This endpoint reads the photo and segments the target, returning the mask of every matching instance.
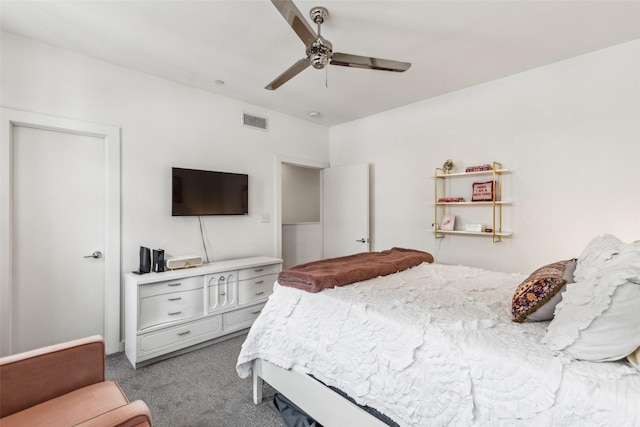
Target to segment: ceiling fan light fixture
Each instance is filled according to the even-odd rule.
[[[319,38],[315,41],[307,48],[306,53],[312,66],[316,69],[321,69],[325,67],[329,62],[333,54],[332,49],[332,44],[328,41],[321,37],[317,37]]]
[[[321,25],[327,18],[329,14],[325,7],[315,7],[311,9],[310,14],[311,19],[317,26],[317,34],[311,27],[292,0],[270,0],[306,47],[306,55],[291,66],[264,88],[268,90],[275,90],[311,65],[314,69],[324,69],[327,64],[386,71],[401,72],[405,71],[412,65],[408,63],[364,56],[334,52],[332,44],[321,35]]]
[[[316,53],[316,54],[311,55],[309,59],[310,61],[312,66],[316,69],[323,69],[326,65],[328,62],[328,57],[325,55],[320,53]]]

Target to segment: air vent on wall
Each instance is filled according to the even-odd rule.
[[[267,118],[257,116],[248,114],[243,112],[243,125],[254,128],[263,130],[267,131]]]

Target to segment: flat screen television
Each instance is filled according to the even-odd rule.
[[[172,216],[238,215],[248,215],[248,175],[244,174],[188,169],[172,167]]]

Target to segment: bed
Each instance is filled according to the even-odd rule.
[[[494,272],[471,267],[424,262],[390,274],[311,292],[275,282],[274,292],[248,334],[238,359],[237,372],[243,379],[254,373],[254,402],[261,401],[263,379],[325,426],[358,425],[441,426],[567,426],[640,425],[640,374],[630,361],[640,345],[640,244],[625,244],[612,236],[603,236],[590,243],[578,259],[547,266],[529,275]],[[521,301],[535,303],[550,310],[551,320],[531,321],[535,313]],[[612,353],[603,358],[601,346],[582,342],[582,336],[603,341],[612,337],[624,342],[602,343]],[[391,421],[384,423],[359,407],[371,407]],[[325,386],[341,390],[360,406],[354,405]],[[617,317],[607,318],[613,308]],[[600,330],[589,330],[594,323]]]

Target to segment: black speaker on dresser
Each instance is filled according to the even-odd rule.
[[[140,259],[139,272],[140,274],[149,273],[151,270],[151,252],[149,248],[141,246],[140,249]]]
[[[165,270],[164,250],[162,249],[154,249],[153,252],[153,271],[156,272],[164,272]]]

